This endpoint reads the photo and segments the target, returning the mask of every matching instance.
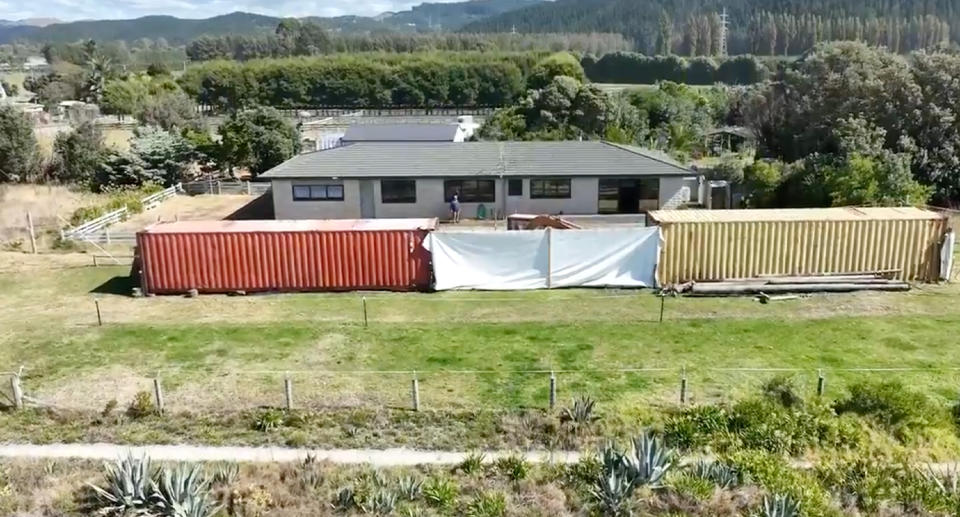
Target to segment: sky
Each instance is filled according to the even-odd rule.
[[[236,11],[243,11],[275,16],[335,16],[349,14],[369,16],[388,11],[406,10],[422,1],[396,0],[31,0],[0,0],[0,19],[15,20],[29,18],[56,18],[67,21],[82,19],[124,19],[156,14],[163,14],[186,18],[204,18]],[[448,2],[457,0],[429,0],[433,2]]]

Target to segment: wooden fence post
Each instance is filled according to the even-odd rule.
[[[817,393],[818,398],[823,395],[825,390],[825,378],[822,369],[818,369]]]
[[[18,410],[22,410],[24,406],[23,399],[23,393],[20,381],[20,373],[14,373],[11,377],[11,384],[14,406],[14,408]]]
[[[687,378],[686,376],[685,367],[682,367],[680,394],[680,403],[682,404],[686,403],[687,395]]]
[[[665,296],[661,291],[660,298],[661,301],[660,306],[659,319],[659,323],[663,323],[664,310],[665,300]]]
[[[162,416],[164,413],[165,406],[164,405],[164,398],[161,381],[158,375],[153,381],[154,387],[154,391],[156,406],[158,414]]]
[[[555,409],[556,403],[557,388],[555,372],[551,371],[549,382],[549,408],[551,411]]]
[[[293,409],[293,400],[292,381],[288,376],[284,381],[285,400],[286,408],[288,411]]]
[[[31,212],[27,210],[26,216],[28,227],[29,234],[31,245],[31,251],[34,255],[38,253],[35,231]]]
[[[367,301],[365,296],[363,296],[362,299],[363,324],[365,328],[366,327],[368,326],[368,318],[367,305]]]
[[[416,372],[414,372],[414,377],[412,380],[411,389],[412,403],[412,407],[413,411],[419,411],[420,407],[420,403],[419,386],[418,380],[416,376]]]
[[[97,318],[98,326],[102,326],[102,320],[100,308],[99,301],[98,299],[95,299],[95,305]]]

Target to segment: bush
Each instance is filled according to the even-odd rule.
[[[678,413],[668,416],[664,428],[664,438],[668,445],[684,450],[692,449],[705,446],[718,434],[726,431],[729,424],[729,417],[725,409],[719,406],[711,405],[709,406],[696,406],[685,408]]]
[[[528,477],[530,465],[522,456],[514,456],[510,455],[497,459],[495,463],[495,467],[499,473],[512,481],[520,481]]]
[[[425,500],[432,506],[442,509],[449,509],[453,507],[459,494],[459,487],[454,481],[444,478],[431,478],[423,485],[423,495]]]
[[[946,421],[945,412],[922,393],[908,389],[898,381],[888,381],[884,382],[867,382],[856,384],[850,387],[850,393],[848,397],[837,402],[834,407],[839,414],[848,412],[870,417],[900,440],[908,439],[912,433],[939,421]]]
[[[467,504],[466,515],[470,517],[502,517],[506,515],[507,505],[506,497],[503,493],[497,492],[490,493],[482,492],[477,495]]]
[[[263,432],[268,432],[278,429],[284,425],[285,418],[284,413],[280,410],[271,408],[261,411],[256,417],[253,425],[254,429]]]
[[[839,511],[833,507],[830,495],[818,481],[817,477],[811,473],[790,467],[785,459],[781,456],[760,451],[741,451],[726,457],[723,461],[739,471],[752,482],[772,493],[785,495],[798,502],[801,508],[801,515],[812,517],[839,515]]]
[[[139,213],[143,211],[142,198],[163,190],[161,186],[154,184],[146,184],[136,188],[126,188],[109,189],[105,191],[109,196],[108,200],[101,204],[82,207],[75,210],[70,217],[70,224],[75,226],[102,216],[109,213],[127,206],[128,213]]]
[[[480,473],[483,469],[483,463],[485,459],[485,455],[481,453],[469,453],[459,465],[457,469],[466,474],[471,475]]]
[[[803,401],[802,397],[796,392],[796,388],[792,379],[785,376],[777,376],[764,383],[761,389],[764,396],[771,400],[776,402],[786,408],[798,407],[802,405]]]
[[[126,412],[129,417],[134,418],[141,418],[152,415],[156,412],[156,408],[154,402],[152,394],[147,391],[139,391],[134,397],[134,398],[129,405]]]

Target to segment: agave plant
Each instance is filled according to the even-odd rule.
[[[662,440],[649,433],[645,433],[641,436],[633,439],[633,456],[626,461],[628,471],[635,486],[648,485],[655,488],[660,486],[661,481],[674,464],[674,451],[663,444]]]
[[[483,468],[483,464],[486,458],[484,454],[479,452],[475,452],[467,455],[463,460],[458,467],[461,471],[467,474],[475,474],[481,472]]]
[[[776,495],[772,498],[764,497],[763,506],[759,517],[795,517],[799,515],[800,505],[790,497],[785,495]]]
[[[163,517],[211,517],[219,511],[220,507],[209,498],[209,483],[204,477],[202,469],[197,465],[180,465],[172,469],[164,469],[151,481],[152,493],[151,500],[154,512]]]
[[[629,515],[629,502],[634,486],[628,475],[622,471],[615,470],[601,473],[589,490],[595,501],[598,509],[601,514],[612,517],[617,517]]]
[[[594,409],[596,404],[595,400],[585,396],[574,399],[572,406],[563,408],[560,417],[561,422],[570,423],[577,425],[588,425],[600,418],[594,414]]]
[[[399,495],[404,499],[410,501],[416,500],[422,495],[423,481],[411,476],[405,476],[399,478],[397,482]]]
[[[357,508],[356,494],[352,488],[348,487],[341,489],[338,493],[332,504],[335,510],[341,512],[347,512],[356,508]]]
[[[367,511],[376,515],[391,515],[395,510],[398,498],[397,494],[391,491],[385,490],[377,490],[370,499],[367,505]]]
[[[740,475],[735,469],[724,463],[712,461],[699,460],[690,467],[690,473],[696,477],[711,482],[721,489],[728,489],[738,486],[741,482]]]
[[[94,490],[99,513],[105,515],[122,515],[141,514],[146,512],[150,505],[149,499],[151,479],[153,473],[149,458],[145,457],[136,457],[131,454],[125,458],[118,459],[114,464],[105,464],[105,482],[103,487],[88,485]]]
[[[210,476],[212,485],[215,486],[225,487],[233,485],[237,480],[239,476],[239,465],[235,463],[222,462],[214,465]]]

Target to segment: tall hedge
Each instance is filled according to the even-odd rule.
[[[324,106],[388,107],[483,106],[500,106],[512,103],[523,91],[524,75],[518,62],[530,69],[535,61],[516,56],[478,55],[476,60],[455,59],[449,60],[430,55],[424,57],[378,56],[348,56],[260,60],[241,63],[230,61],[213,61],[190,67],[180,79],[182,88],[201,104],[222,108],[236,108],[253,105],[262,105],[284,108]]]
[[[699,57],[688,60],[674,55],[664,56],[651,56],[630,52],[607,53],[601,57],[583,56],[581,63],[587,76],[592,82],[639,84],[653,84],[663,81],[702,85],[718,83],[735,84],[751,84],[761,81],[767,75],[767,70],[763,63],[751,56],[740,56],[729,58],[713,58]]]

